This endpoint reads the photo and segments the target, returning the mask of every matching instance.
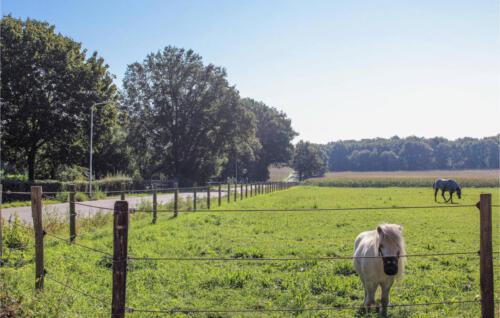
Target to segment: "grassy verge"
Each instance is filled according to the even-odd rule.
[[[134,308],[155,309],[166,308],[253,309],[298,308],[297,317],[351,317],[360,315],[355,310],[309,311],[305,309],[362,304],[363,289],[350,261],[319,261],[257,262],[250,259],[278,257],[322,257],[351,254],[355,237],[362,231],[373,229],[380,223],[386,222],[403,224],[409,254],[469,251],[477,251],[479,244],[479,220],[476,208],[456,208],[322,212],[314,209],[332,207],[368,207],[433,205],[446,206],[441,203],[434,203],[432,191],[426,188],[342,188],[297,187],[228,204],[223,200],[222,209],[261,209],[306,208],[311,212],[204,212],[180,214],[178,218],[171,218],[171,213],[159,213],[158,223],[152,226],[150,214],[137,212],[131,216],[129,235],[129,254],[138,257],[224,257],[243,260],[230,262],[146,261],[130,260],[127,282],[127,305]],[[111,263],[105,256],[46,236],[46,258],[47,276],[104,300],[104,304],[93,298],[84,296],[47,279],[45,292],[34,293],[32,235],[26,235],[26,244],[8,251],[8,264],[0,269],[0,290],[11,299],[9,309],[24,317],[87,316],[108,316],[111,296]],[[405,280],[393,288],[390,301],[401,304],[475,299],[479,297],[479,262],[476,255],[466,256],[411,258],[408,262]],[[445,306],[390,308],[389,317],[479,317],[480,306],[475,304]],[[110,215],[103,215],[100,220],[92,221],[79,220],[79,243],[111,253],[113,234]],[[479,188],[465,190],[460,204],[475,204],[481,192],[494,192],[494,203],[498,204],[498,189]],[[262,313],[242,314],[197,314],[196,317],[262,317]],[[66,222],[47,230],[67,235]],[[498,227],[494,226],[494,249],[498,250]],[[272,313],[272,317],[290,317],[291,313]],[[494,224],[498,224],[498,208],[494,208]],[[183,209],[189,209],[190,199],[183,200]],[[139,317],[157,317],[152,314],[134,313]],[[148,210],[148,203],[145,199],[143,210]]]
[[[12,201],[14,202],[3,203],[1,204],[1,208],[12,208],[16,207],[29,206],[31,205],[31,201]],[[61,203],[60,201],[54,200],[43,200],[43,204],[46,205],[52,204]]]

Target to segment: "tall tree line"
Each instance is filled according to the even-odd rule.
[[[0,162],[4,170],[27,171],[29,179],[58,178],[63,169],[77,167],[83,171],[88,166],[90,110],[97,102],[103,104],[94,108],[93,165],[96,178],[107,174],[120,172],[146,179],[159,176],[185,184],[234,177],[234,166],[239,165],[241,177],[264,181],[268,176],[267,168],[270,164],[290,162],[293,151],[292,140],[296,134],[292,128],[290,119],[283,112],[251,99],[242,99],[235,87],[230,85],[224,68],[204,63],[201,56],[190,50],[168,46],[161,50],[147,55],[143,61],[131,63],[126,70],[122,92],[118,90],[103,58],[94,53],[89,55],[82,45],[68,37],[55,32],[55,27],[47,23],[29,19],[25,20],[4,16],[1,21],[1,93],[2,115],[1,144],[2,150]]]
[[[424,138],[414,137],[400,138],[396,136],[388,139],[380,138],[358,140],[347,140],[328,143],[325,147],[328,154],[328,168],[332,171],[377,171],[447,169],[453,170],[464,169],[499,169],[500,135],[478,139],[466,137],[454,140],[439,137],[431,138]]]

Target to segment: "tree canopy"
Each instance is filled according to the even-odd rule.
[[[256,136],[260,146],[254,147],[254,158],[245,163],[248,171],[248,177],[253,180],[266,180],[270,177],[268,167],[272,164],[287,163],[292,159],[293,149],[292,139],[298,134],[292,129],[291,121],[284,112],[280,111],[275,108],[249,98],[244,98],[241,102],[244,108],[249,110],[253,115],[255,119],[256,129]]]
[[[69,38],[55,32],[55,28],[47,23],[29,19],[25,21],[6,16],[1,19],[1,53],[2,143],[3,155],[20,167],[27,166],[29,179],[34,180],[36,171],[42,177],[53,176],[60,164],[81,164],[87,161],[83,156],[87,147],[90,105],[99,101],[116,99],[117,90],[102,58],[98,57],[96,52],[87,58],[86,50],[82,50],[81,45]],[[113,127],[117,117],[117,110],[112,104],[99,109],[96,122],[96,131],[107,131]]]
[[[327,168],[326,154],[321,146],[316,144],[301,140],[296,144],[293,159],[293,167],[297,172],[299,176],[299,180],[303,180],[307,178],[318,176],[322,176],[326,172]]]
[[[129,114],[131,123],[130,140],[134,147],[135,156],[142,158],[140,165],[141,172],[146,177],[160,172],[182,183],[197,181],[205,181],[218,174],[222,164],[227,160],[228,153],[236,148],[239,141],[254,138],[255,133],[252,114],[240,105],[238,92],[228,84],[225,70],[212,64],[204,65],[201,56],[191,51],[168,46],[160,52],[149,54],[142,63],[134,63],[129,66],[124,81],[124,103]]]
[[[326,145],[328,156],[328,168],[332,171],[374,171],[407,170],[454,169],[499,169],[500,135],[488,137],[479,139],[471,138],[461,138],[453,141],[443,138],[424,138],[412,137],[404,138],[394,137],[387,139],[380,138],[372,139],[366,139],[358,141],[350,140],[333,142]]]

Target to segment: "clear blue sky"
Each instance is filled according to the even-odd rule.
[[[229,81],[237,87],[242,97],[252,97],[284,111],[291,117],[294,128],[301,134],[298,138],[319,142],[346,139],[416,135],[455,138],[462,136],[480,137],[499,133],[500,50],[499,39],[499,6],[496,0],[437,0],[295,1],[289,0],[235,1],[99,0],[2,0],[2,12],[17,17],[29,17],[47,21],[56,26],[57,31],[80,42],[91,51],[96,50],[108,63],[120,86],[127,64],[143,60],[147,54],[169,45],[193,49],[204,57],[205,61],[227,68]]]

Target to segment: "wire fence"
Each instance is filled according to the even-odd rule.
[[[338,305],[329,307],[303,308],[263,308],[241,309],[138,309],[131,307],[127,307],[127,312],[132,313],[141,313],[174,314],[178,313],[187,314],[200,314],[205,313],[220,314],[227,313],[225,314],[234,313],[252,313],[257,312],[261,313],[266,312],[293,312],[297,313],[302,312],[332,311],[347,310],[362,310],[366,307],[359,305]],[[420,303],[398,304],[389,304],[385,307],[391,308],[404,307],[418,307],[425,306],[448,305],[478,303],[482,302],[479,300],[458,300],[454,301],[430,302]]]
[[[294,257],[256,257],[252,258],[238,257],[144,257],[129,255],[124,261],[151,261],[182,262],[186,261],[195,262],[283,262],[304,261],[329,261],[363,259],[376,259],[385,257],[383,256],[326,256]],[[185,314],[208,314],[270,312],[303,312],[349,310],[359,310],[366,307],[363,306],[338,304],[334,306],[324,307],[279,308],[223,309],[191,308],[182,309],[176,308],[169,309],[165,308],[154,309],[126,307],[127,313],[174,314],[178,313]],[[306,208],[290,209],[201,209],[196,211],[190,210],[176,210],[181,213],[194,213],[207,212],[211,213],[236,212],[240,213],[255,212],[320,212],[353,211],[396,210],[435,209],[450,209],[478,207],[475,205],[441,205],[407,206],[359,207]],[[434,302],[391,304],[386,306],[387,308],[406,307],[439,306],[480,303],[480,299],[472,300],[453,300]],[[113,260],[113,254],[104,250],[79,243],[61,237],[53,233],[43,232],[49,237],[104,256],[112,263],[123,262],[123,259]],[[472,256],[476,258],[480,256],[480,251],[458,251],[454,252],[419,253],[400,255],[401,258],[432,257],[465,256]],[[109,301],[95,296],[74,287],[46,273],[43,277],[65,288],[97,301],[109,308]],[[114,208],[78,202],[70,201],[71,204],[102,210],[114,211]],[[146,213],[167,212],[172,213],[175,209],[157,209],[156,211],[150,210],[141,210]],[[209,190],[209,187],[183,188],[185,189],[202,189]],[[162,190],[178,190],[182,188],[166,188]],[[25,226],[29,231],[34,229]],[[500,207],[498,205],[492,205],[492,207]],[[31,194],[29,191],[22,194]]]

